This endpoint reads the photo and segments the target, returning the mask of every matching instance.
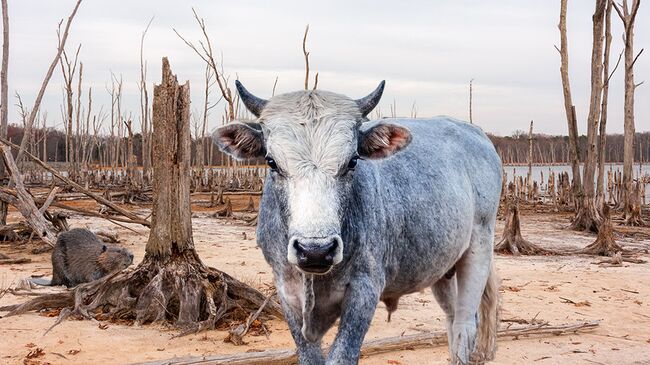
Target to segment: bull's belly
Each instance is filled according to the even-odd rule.
[[[462,239],[456,240],[453,244],[449,244],[442,246],[437,246],[439,249],[420,254],[410,260],[398,259],[399,265],[391,264],[394,268],[387,272],[385,285],[381,295],[382,298],[398,298],[403,295],[419,292],[430,287],[452,270],[457,262],[468,247],[470,242],[468,237],[462,237]]]

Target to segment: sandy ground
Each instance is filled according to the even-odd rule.
[[[600,327],[592,333],[554,337],[500,341],[495,364],[650,364],[650,264],[626,264],[622,267],[601,267],[593,263],[600,258],[568,256],[536,257],[515,257],[497,256],[496,263],[502,282],[503,311],[501,319],[535,319],[557,324],[601,320]],[[223,342],[227,331],[213,331],[174,339],[175,330],[159,326],[139,327],[89,321],[67,320],[43,335],[56,319],[37,312],[0,320],[0,364],[127,364],[179,356],[194,356],[293,348],[293,342],[285,324],[278,319],[265,322],[271,332],[269,337],[246,335],[247,345],[237,346]],[[195,243],[201,258],[211,266],[217,267],[262,290],[272,284],[272,273],[255,244],[255,229],[237,222],[209,217],[209,209],[195,209],[193,221]],[[428,291],[403,297],[391,322],[387,323],[383,303],[378,308],[366,339],[430,331],[444,331],[444,315]],[[523,236],[546,247],[579,248],[593,242],[594,236],[564,229],[568,224],[568,215],[537,214],[527,211],[522,217]],[[27,264],[0,266],[0,289],[31,275],[51,275],[50,254],[30,255],[26,247],[13,247],[3,243],[0,252],[15,257],[31,257],[33,261]],[[446,346],[381,354],[362,359],[360,364],[448,364],[448,355]],[[73,227],[101,227],[119,232],[122,245],[134,251],[136,263],[142,259],[147,238],[147,229],[130,225],[137,233],[98,219],[74,216],[70,222]],[[650,229],[635,237],[619,237],[619,243],[636,247],[650,248]],[[8,294],[0,299],[0,305],[16,303],[27,299]],[[41,348],[42,355],[27,360],[27,354]],[[326,337],[326,343],[331,343],[335,332],[333,328]],[[247,199],[235,203],[235,209],[246,206]],[[497,233],[499,237],[503,222],[499,220]]]

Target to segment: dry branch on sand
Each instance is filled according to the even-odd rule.
[[[0,309],[13,315],[49,307],[65,307],[56,323],[71,314],[89,318],[132,320],[137,323],[172,322],[187,333],[213,328],[224,320],[241,319],[263,307],[266,314],[282,317],[279,304],[274,300],[268,300],[262,293],[216,269],[205,266],[201,261],[195,249],[192,235],[190,201],[190,167],[189,84],[180,85],[170,69],[168,61],[163,58],[163,83],[154,87],[153,118],[153,161],[154,177],[153,181],[154,199],[150,235],[146,246],[144,259],[135,269],[119,272],[63,292],[43,295],[20,305],[8,306]]]
[[[266,350],[268,351],[222,355],[178,358],[142,363],[138,365],[191,365],[219,365],[223,364],[236,365],[288,365],[297,363],[297,358],[295,350]],[[388,352],[447,345],[447,332],[434,332],[432,333],[421,333],[409,335],[404,335],[378,339],[365,342],[361,349],[361,356],[365,357]],[[600,323],[596,322],[583,322],[572,324],[552,326],[545,324],[526,326],[509,327],[498,331],[497,337],[503,339],[518,339],[522,337],[543,337],[567,335],[591,331],[598,327]]]
[[[524,239],[521,232],[518,203],[512,199],[507,203],[506,220],[501,241],[495,244],[494,251],[499,253],[517,255],[549,255],[560,254],[559,252],[543,248],[540,247]]]

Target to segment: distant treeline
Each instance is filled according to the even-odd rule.
[[[94,165],[107,166],[126,166],[127,156],[127,136],[120,139],[116,137],[105,136],[81,135],[73,138],[73,149],[77,149],[87,151],[87,162]],[[66,135],[64,131],[52,128],[36,128],[32,130],[30,142],[25,146],[27,151],[37,156],[42,160],[50,163],[66,161]],[[203,143],[204,165],[223,166],[232,164],[233,160],[219,150],[210,137],[205,137],[205,143]],[[7,136],[12,143],[19,145],[24,135],[24,127],[13,124],[9,124]],[[134,133],[133,138],[133,152],[138,166],[142,166],[142,137],[141,133]],[[238,163],[242,165],[265,164],[264,159],[252,159]],[[196,160],[196,141],[192,138],[192,165]],[[82,157],[78,160],[82,162]]]
[[[568,136],[552,136],[541,134],[533,134],[533,164],[569,164],[569,151]],[[488,134],[505,164],[520,164],[527,163],[529,150],[528,134],[522,131],[516,131],[511,136],[501,137]],[[623,150],[624,136],[620,134],[606,135],[605,162],[623,163]],[[650,161],[650,132],[644,132],[635,134],[635,161]],[[580,161],[584,161],[587,153],[587,136],[579,136]]]
[[[27,145],[28,150],[42,159],[46,156],[48,162],[65,162],[65,145],[66,137],[64,132],[53,128],[37,129],[32,130],[32,141]],[[562,164],[569,163],[569,148],[567,136],[553,136],[541,134],[533,134],[533,164]],[[488,134],[505,164],[522,164],[527,163],[528,155],[528,135],[522,131],[516,131],[510,136],[501,137]],[[120,151],[119,164],[126,159],[126,137],[122,139],[121,143],[117,144],[114,137],[104,136],[88,136],[76,139],[75,144],[82,145],[85,138],[89,151],[90,163],[95,164],[110,165],[115,154],[110,154],[116,145],[125,151]],[[605,153],[606,161],[615,163],[623,161],[623,134],[613,134],[607,136]],[[211,141],[211,138],[207,137],[204,146],[204,160],[206,165],[227,165],[229,160]],[[650,132],[644,132],[635,134],[635,161],[650,161]],[[24,132],[22,126],[14,125],[8,125],[8,137],[14,144],[20,144]],[[138,133],[133,135],[133,152],[137,160],[137,164],[141,166],[142,136]],[[586,156],[587,144],[586,136],[580,136],[579,141],[581,153],[580,160],[584,160]],[[244,162],[248,164],[265,163],[261,159]],[[192,161],[195,161],[196,145],[193,140]],[[46,151],[44,155],[43,149],[45,144]]]

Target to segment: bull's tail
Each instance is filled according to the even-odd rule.
[[[499,322],[499,282],[494,263],[492,260],[490,272],[482,297],[479,309],[479,324],[475,355],[478,355],[478,362],[481,363],[485,361],[489,361],[494,359],[497,345],[497,333]]]

